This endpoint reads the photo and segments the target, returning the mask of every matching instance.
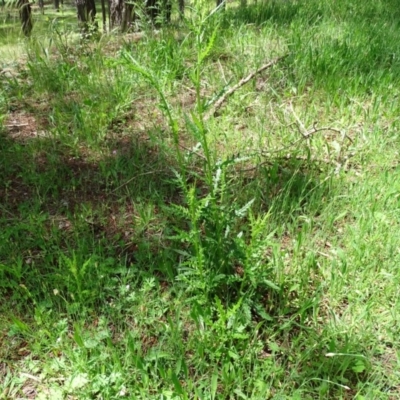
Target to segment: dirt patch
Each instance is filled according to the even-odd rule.
[[[15,111],[8,116],[5,123],[6,132],[9,137],[17,141],[24,141],[35,138],[47,136],[43,130],[38,130],[38,125],[36,120],[34,116],[28,113],[21,111]]]

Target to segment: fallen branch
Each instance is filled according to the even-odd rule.
[[[318,132],[325,131],[330,131],[341,134],[343,137],[343,139],[347,138],[353,144],[353,140],[344,132],[346,131],[341,131],[340,129],[329,127],[324,127],[318,128],[316,127],[316,123],[314,121],[313,128],[309,130],[308,131],[300,119],[295,112],[292,103],[290,103],[290,108],[293,115],[296,121],[297,128],[304,139],[308,139],[309,138],[314,134]]]
[[[340,130],[340,129],[329,127],[324,127],[318,128],[315,126],[310,130],[308,131],[304,134],[303,135],[304,138],[307,138],[316,133],[323,131],[330,131],[341,134],[345,138],[346,138],[352,143],[353,143],[353,139],[348,136],[345,132]]]
[[[309,134],[308,134],[307,130],[302,122],[295,112],[293,106],[291,102],[290,101],[290,106],[292,113],[296,120],[298,128],[301,134],[304,138],[307,138],[311,135]]]
[[[249,172],[257,170],[260,166],[271,165],[275,164],[279,160],[286,160],[307,161],[315,163],[320,163],[335,166],[337,170],[341,166],[339,163],[333,160],[325,158],[324,159],[304,156],[287,154],[286,156],[276,157],[272,159],[264,161],[252,167],[247,168],[238,170],[241,172]]]
[[[30,126],[29,125],[28,123],[23,123],[21,124],[6,124],[3,126],[10,128],[17,128],[26,126]]]
[[[228,97],[232,95],[236,91],[247,83],[256,76],[256,75],[273,66],[288,56],[288,54],[281,57],[279,57],[262,66],[248,75],[248,76],[240,80],[237,84],[232,87],[227,91],[216,101],[212,107],[212,109],[208,111],[205,115],[206,120],[215,115],[215,114],[221,107]]]
[[[185,150],[189,153],[193,154],[204,160],[207,160],[205,156],[202,154],[198,152],[193,149],[188,148],[185,146],[181,144],[177,144],[180,145],[178,146]]]
[[[138,174],[134,176],[125,182],[123,183],[115,189],[111,191],[111,193],[115,193],[116,192],[123,187],[127,185],[134,180],[142,176],[149,175],[165,171],[163,170],[151,170],[153,171],[149,171],[142,173]]]
[[[303,140],[308,140],[316,133],[324,131],[331,131],[342,135],[343,140],[347,139],[353,144],[353,140],[345,132],[339,129],[331,127],[323,127],[319,128],[314,125],[312,129],[308,130],[303,125],[299,119],[296,125],[299,128],[299,124],[302,130],[299,129],[301,137],[285,146],[272,150],[261,150],[251,154],[245,155],[245,157],[253,157],[257,156],[266,157],[271,157],[272,155],[281,153],[294,147]],[[240,170],[242,172],[249,172],[257,169],[261,166],[274,163],[279,159],[292,159],[330,164],[336,167],[335,172],[337,174],[342,167],[354,153],[347,156],[342,159],[340,152],[336,161],[328,158],[319,158],[295,155],[295,157],[289,153],[283,156],[273,158],[262,162],[253,167]]]

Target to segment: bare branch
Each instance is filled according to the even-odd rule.
[[[303,129],[303,132],[300,131],[302,137],[280,148],[270,151],[262,150],[247,156],[250,157],[259,156],[266,157],[281,153],[292,148],[303,140],[308,140],[316,133],[324,131],[331,131],[342,135],[343,141],[346,137],[352,144],[353,141],[345,132],[339,129],[331,127],[324,127],[318,128],[315,126],[310,130],[306,130],[306,129],[299,119],[298,120],[299,125],[296,124],[299,129],[299,126]],[[280,159],[292,159],[316,162],[320,163],[329,164],[335,166],[335,173],[338,173],[342,167],[352,155],[342,158],[340,153],[336,160],[325,158],[319,158],[287,154],[286,155],[279,157],[274,156],[273,161]],[[272,160],[266,160],[256,165],[256,166],[241,170],[241,172],[249,172],[257,169],[261,166],[272,163]]]
[[[149,171],[142,173],[136,175],[129,179],[125,182],[112,191],[111,193],[114,193],[134,180],[142,176],[158,173],[166,171],[164,170],[160,169],[162,170],[155,170]]]
[[[258,74],[271,67],[275,65],[280,61],[288,56],[288,54],[277,58],[265,64],[256,70],[251,73],[246,77],[242,79],[235,85],[225,92],[224,95],[219,98],[214,104],[211,109],[205,115],[205,120],[206,120],[215,115],[215,114],[221,107],[228,97],[232,95],[236,91],[247,83],[252,79]]]
[[[29,124],[27,123],[24,123],[20,124],[8,124],[4,125],[5,127],[12,128],[16,128],[20,127],[29,126]]]
[[[295,118],[299,128],[302,128],[298,130],[300,131],[300,132],[304,138],[308,138],[309,135],[307,135],[307,130],[302,122],[295,112],[293,106],[291,102],[290,104],[291,112]]]

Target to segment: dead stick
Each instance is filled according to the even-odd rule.
[[[165,171],[163,170],[152,170],[154,171],[149,171],[142,173],[136,175],[131,178],[125,182],[123,183],[115,189],[110,192],[113,193],[114,193],[131,182],[135,179],[139,177],[156,173]]]
[[[250,172],[256,170],[260,167],[268,164],[272,164],[278,160],[287,160],[308,161],[318,163],[322,163],[324,164],[336,166],[337,169],[341,164],[333,160],[327,159],[314,158],[312,157],[310,158],[306,156],[293,156],[289,154],[281,157],[277,157],[271,160],[267,160],[263,162],[256,165],[256,166],[238,170],[241,172]]]
[[[230,96],[241,87],[247,83],[252,79],[258,74],[271,67],[275,65],[280,61],[288,56],[288,54],[281,57],[279,57],[262,66],[248,75],[248,76],[239,81],[237,84],[232,87],[221,97],[215,102],[212,108],[205,116],[206,120],[213,116],[227,99]]]

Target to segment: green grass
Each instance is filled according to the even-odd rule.
[[[0,399],[27,398],[52,399],[392,399],[400,398],[399,324],[400,244],[399,108],[400,58],[399,8],[396,1],[275,1],[245,5],[229,4],[225,12],[209,14],[204,5],[193,3],[185,21],[155,31],[145,24],[141,34],[106,35],[87,41],[80,40],[72,7],[54,21],[52,14],[39,15],[30,40],[21,37],[17,23],[0,16],[0,29],[8,33],[0,41],[1,68],[0,77]],[[288,56],[235,91],[211,117],[215,101],[240,80],[270,60],[283,55]]]

